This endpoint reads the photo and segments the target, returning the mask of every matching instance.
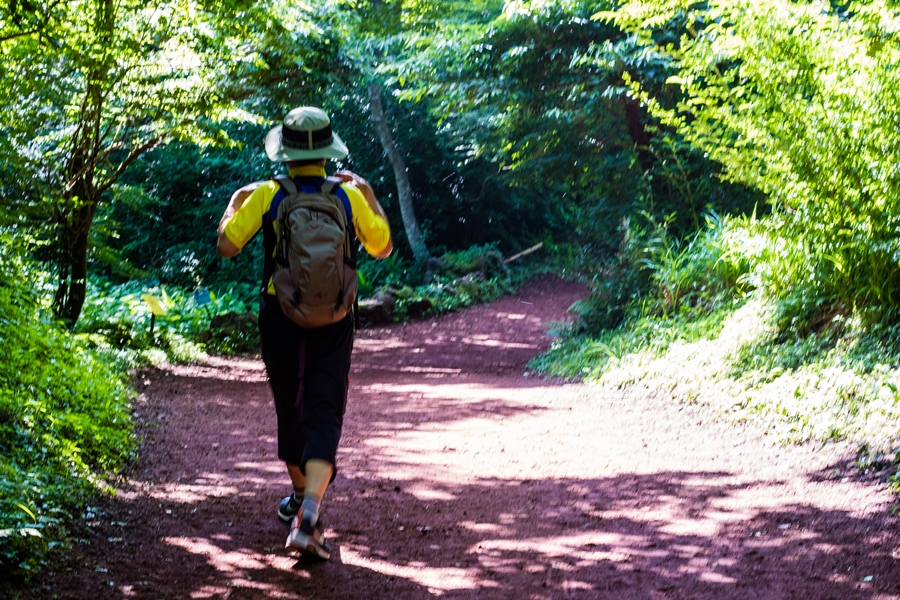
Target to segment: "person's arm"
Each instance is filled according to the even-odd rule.
[[[378,202],[373,190],[369,183],[364,179],[358,175],[349,171],[336,172],[334,176],[347,183],[351,184],[360,191],[372,211],[382,219],[386,225],[390,224],[383,209]],[[377,259],[384,259],[390,256],[393,250],[393,245],[388,226],[388,240],[386,246],[379,252],[372,256]]]
[[[218,228],[218,232],[217,249],[220,256],[227,258],[234,257],[242,250],[232,242],[226,235],[224,231],[226,225],[242,206],[244,202],[259,186],[266,182],[255,182],[245,186],[234,192],[224,213],[220,221]]]

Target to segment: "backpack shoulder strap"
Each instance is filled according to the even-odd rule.
[[[335,177],[326,177],[319,187],[319,191],[337,197],[340,201],[344,208],[345,214],[347,220],[348,230],[352,228],[353,216],[352,207],[348,195],[343,189],[339,187],[344,181]]]
[[[334,194],[337,187],[344,182],[340,179],[335,177],[327,177],[323,182],[320,188],[322,192],[330,194]]]
[[[322,192],[338,196],[345,209],[348,221],[345,239],[345,252],[344,261],[348,265],[355,271],[358,267],[357,262],[358,261],[356,244],[353,241],[352,208],[346,193],[338,194],[340,190],[338,186],[344,181],[335,177],[327,177],[320,187]],[[359,299],[358,294],[354,297],[353,309],[352,307],[354,327],[358,331],[361,327],[360,320]]]
[[[288,195],[292,195],[296,194],[298,190],[296,185],[292,179],[288,177],[284,176],[280,176],[272,179],[275,181],[283,188]]]
[[[263,264],[263,277],[261,289],[261,294],[266,294],[269,282],[276,268],[274,256],[278,243],[274,222],[277,216],[277,208],[280,204],[280,193],[289,196],[297,193],[297,187],[293,180],[286,176],[280,176],[271,178],[282,188],[276,193],[268,212],[264,215],[263,234],[264,257]]]

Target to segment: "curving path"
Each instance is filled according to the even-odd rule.
[[[297,562],[281,552],[287,527],[273,516],[278,500],[288,492],[281,465],[274,459],[274,416],[261,362],[248,359],[211,359],[207,364],[152,371],[142,381],[137,405],[144,442],[141,458],[114,498],[103,501],[76,540],[72,560],[34,583],[32,590],[10,593],[15,598],[199,598],[364,599],[473,598],[519,599],[900,599],[900,524],[889,510],[892,499],[880,486],[857,480],[849,462],[812,448],[777,448],[757,432],[710,421],[702,408],[673,405],[660,398],[528,377],[525,362],[549,346],[545,323],[564,318],[566,308],[584,292],[578,285],[547,277],[530,283],[517,295],[441,318],[363,331],[358,337],[339,476],[325,501],[324,518],[337,549],[330,563]]]

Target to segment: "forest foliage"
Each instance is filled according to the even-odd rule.
[[[102,476],[119,468],[131,455],[135,447],[128,391],[121,373],[35,308],[41,304],[27,266],[10,251],[9,240],[0,236],[0,273],[3,283],[0,287],[0,350],[5,359],[0,364],[0,492],[0,562],[6,571],[32,571],[45,551],[65,543],[68,525],[80,515],[85,502],[105,487]]]
[[[637,43],[669,67],[665,84],[679,91],[674,102],[627,69],[622,77],[666,137],[676,136],[720,165],[719,179],[758,191],[766,201],[750,214],[711,215],[706,226],[687,236],[673,236],[665,221],[649,219],[650,227],[624,236],[622,250],[591,298],[576,307],[582,314],[581,334],[562,342],[536,365],[557,373],[593,378],[616,385],[642,384],[669,391],[683,400],[711,402],[724,414],[760,420],[785,440],[849,441],[858,445],[863,466],[890,465],[889,482],[900,483],[897,465],[900,365],[898,297],[898,168],[896,138],[900,107],[898,80],[897,6],[889,2],[674,1],[628,2],[592,17],[629,31]]]
[[[215,252],[216,225],[230,193],[241,185],[279,173],[261,150],[266,130],[294,105],[322,105],[352,154],[329,168],[354,170],[370,180],[392,223],[397,251],[389,261],[361,263],[362,289],[371,294],[390,286],[407,303],[427,298],[437,312],[462,306],[507,291],[511,278],[499,259],[543,241],[540,267],[585,279],[593,293],[572,308],[580,317],[538,366],[568,376],[601,378],[641,353],[659,358],[675,346],[717,338],[744,306],[758,307],[765,325],[732,354],[719,376],[749,388],[804,375],[798,398],[813,397],[817,374],[843,369],[857,378],[808,404],[779,405],[772,418],[808,425],[829,409],[845,421],[798,428],[797,438],[850,439],[891,451],[897,429],[846,425],[860,415],[894,415],[900,315],[900,138],[900,10],[890,1],[751,0],[315,1],[173,0],[149,5],[109,0],[11,2],[0,8],[0,246],[2,265],[0,343],[12,360],[0,378],[0,466],[5,472],[0,508],[0,563],[33,568],[105,475],[122,467],[130,452],[130,400],[122,383],[136,364],[255,349],[251,313],[260,281],[261,245],[255,240],[235,259],[223,262]],[[152,319],[144,294],[157,296],[167,314]],[[775,406],[757,394],[746,406]]]

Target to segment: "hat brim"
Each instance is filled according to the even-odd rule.
[[[303,150],[284,147],[281,140],[282,124],[270,130],[266,136],[265,147],[269,159],[275,162],[284,162],[292,160],[304,160],[320,158],[342,159],[349,155],[347,147],[337,134],[333,133],[333,142],[329,146],[312,150]]]

